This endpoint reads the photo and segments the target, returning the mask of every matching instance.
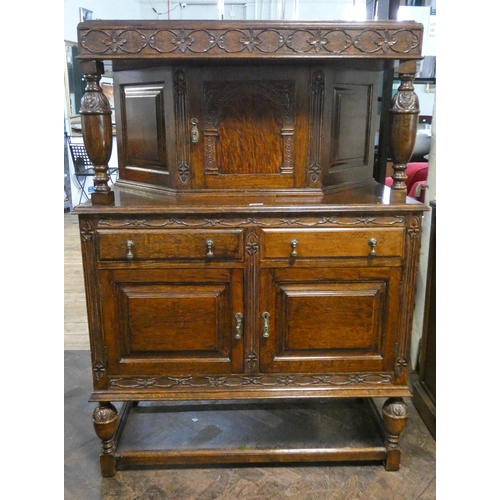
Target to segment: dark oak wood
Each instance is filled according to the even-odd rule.
[[[92,82],[97,82],[102,57],[114,64],[120,180],[112,187],[113,200],[96,197],[78,208],[92,355],[96,430],[103,443],[101,465],[103,476],[113,476],[117,465],[346,460],[384,460],[388,471],[400,468],[400,438],[408,411],[401,398],[410,395],[408,381],[410,337],[423,205],[407,200],[398,193],[414,139],[418,104],[411,85],[421,44],[421,24],[390,23],[205,23],[96,21],[79,25],[80,56]],[[270,400],[288,398],[389,398],[381,411],[385,437],[381,443],[351,449],[334,445],[326,451],[316,447],[232,450],[116,450],[117,417],[110,401]],[[379,72],[385,60],[399,57],[402,83],[392,107],[392,145],[396,180],[392,191],[372,180]],[[107,126],[93,125],[85,137],[104,156],[95,159],[104,165]],[[96,185],[103,194],[107,183],[96,175]],[[101,99],[97,83],[88,92]],[[98,119],[109,116],[99,107]]]

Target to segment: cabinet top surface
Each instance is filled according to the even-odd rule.
[[[326,194],[306,194],[302,197],[295,194],[288,196],[259,193],[244,195],[199,194],[182,195],[168,194],[114,186],[115,202],[111,205],[93,205],[89,201],[75,208],[75,212],[82,214],[114,213],[119,214],[150,214],[199,213],[227,215],[238,213],[254,214],[273,213],[299,214],[316,213],[362,213],[423,212],[429,210],[426,205],[407,197],[406,202],[394,204],[390,199],[391,189],[373,181],[356,187]]]
[[[423,25],[413,21],[369,21],[359,22],[337,21],[241,21],[187,20],[183,21],[151,20],[101,20],[83,22],[78,25],[78,37],[79,59],[211,59],[283,59],[306,58],[361,58],[390,59],[421,59]]]

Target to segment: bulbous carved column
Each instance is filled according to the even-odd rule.
[[[110,477],[115,475],[116,470],[114,454],[115,452],[115,436],[118,426],[118,414],[114,405],[108,402],[103,402],[94,410],[92,418],[96,434],[102,440],[102,449],[100,458],[101,472],[104,477]]]
[[[93,164],[95,172],[94,183],[94,191],[91,196],[93,204],[110,204],[114,202],[114,193],[109,186],[108,165],[112,149],[112,126],[110,104],[98,82],[105,70],[101,61],[82,61],[80,65],[80,70],[84,75],[87,85],[81,101],[80,113],[81,117],[84,142],[90,160]]]
[[[387,458],[385,466],[386,470],[391,471],[399,471],[401,451],[399,444],[400,436],[405,427],[408,416],[408,408],[402,398],[389,398],[384,404],[382,410],[382,416],[386,432],[386,440]]]
[[[390,129],[390,143],[389,141],[390,154],[393,164],[393,184],[391,190],[391,201],[400,202],[404,202],[407,194],[405,181],[406,177],[405,171],[414,149],[418,126],[419,106],[418,96],[414,93],[413,81],[415,76],[416,66],[416,61],[400,62],[399,75],[401,83],[396,94],[393,99],[390,114],[391,118]]]

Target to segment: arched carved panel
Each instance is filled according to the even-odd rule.
[[[240,173],[249,174],[270,174],[293,173],[294,165],[294,138],[295,130],[294,83],[289,81],[278,81],[248,82],[204,82],[204,109],[205,127],[204,131],[205,173],[219,175]]]

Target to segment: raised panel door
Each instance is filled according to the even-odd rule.
[[[237,326],[237,314],[243,312],[242,283],[242,269],[101,269],[100,276],[104,303],[108,309],[104,322],[104,336],[109,356],[109,372],[112,377],[185,375],[202,374],[228,374],[242,371],[243,343],[234,336]]]
[[[377,373],[393,371],[395,344],[397,340],[397,312],[399,308],[399,285],[401,267],[363,268],[319,267],[315,268],[280,268],[263,270],[260,291],[260,310],[267,315],[268,337],[260,332],[260,368],[262,372],[287,373],[372,372]]]

